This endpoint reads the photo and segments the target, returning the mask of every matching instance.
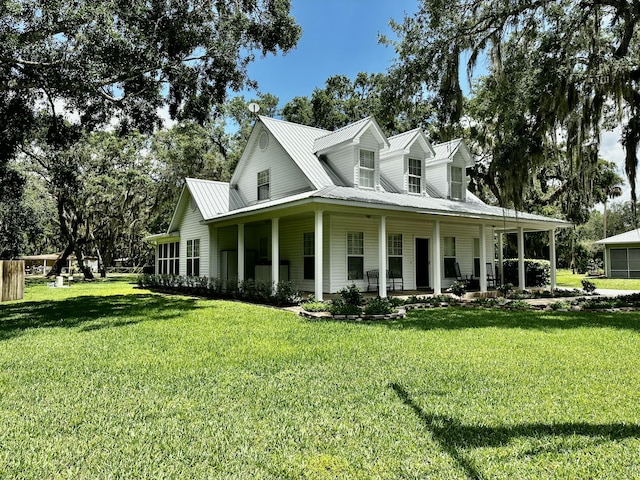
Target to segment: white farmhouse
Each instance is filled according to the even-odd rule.
[[[313,292],[318,299],[353,283],[364,290],[375,288],[383,298],[389,287],[406,290],[429,289],[438,294],[461,276],[476,277],[480,291],[486,291],[495,266],[502,263],[502,232],[517,232],[520,258],[519,287],[524,289],[524,232],[543,231],[550,233],[551,287],[555,287],[555,229],[571,226],[565,221],[487,205],[467,191],[466,169],[475,163],[463,139],[431,145],[421,128],[388,138],[371,116],[333,132],[260,116],[229,184],[188,178],[167,232],[146,238],[156,246],[156,272],[219,278],[232,281],[248,279],[293,280],[300,290]]]

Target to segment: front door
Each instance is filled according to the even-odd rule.
[[[424,289],[430,287],[429,276],[429,239],[423,238],[416,238],[415,242],[416,260],[415,264],[416,268],[416,285],[417,289]]]

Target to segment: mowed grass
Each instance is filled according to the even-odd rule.
[[[60,289],[30,285],[25,301],[0,304],[0,478],[577,478],[640,478],[640,318],[637,313],[525,312],[455,308],[414,311],[403,321],[374,323],[305,320],[290,312],[238,303],[158,295],[135,287],[123,279]]]
[[[626,279],[604,278],[593,278],[583,274],[574,273],[569,269],[558,269],[556,278],[557,284],[560,287],[582,289],[582,279],[586,279],[595,284],[597,289],[630,290],[635,290],[640,291],[640,279]]]

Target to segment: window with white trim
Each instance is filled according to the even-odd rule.
[[[347,232],[347,260],[348,280],[356,280],[364,278],[364,236],[363,232]]]
[[[447,278],[457,278],[455,266],[456,262],[456,246],[455,237],[443,237],[444,270],[445,276]]]
[[[306,280],[311,280],[315,279],[315,236],[314,232],[305,232],[303,235],[303,245],[304,267],[303,278]]]
[[[267,200],[270,198],[270,170],[268,169],[257,173],[257,195],[258,201]]]
[[[158,274],[179,274],[179,242],[171,242],[171,243],[158,244]]]
[[[200,276],[200,244],[199,239],[187,240],[187,251],[186,255],[187,269],[186,276]]]
[[[408,158],[408,193],[420,194],[422,191],[422,161],[418,159]]]
[[[359,186],[366,188],[375,188],[375,154],[373,151],[365,150],[360,150],[359,167]]]
[[[462,167],[451,166],[450,169],[451,170],[450,195],[452,199],[463,199],[463,180],[464,176]]]
[[[391,273],[393,278],[402,278],[402,253],[403,249],[402,238],[402,234],[389,234],[387,239],[388,261],[388,268]]]

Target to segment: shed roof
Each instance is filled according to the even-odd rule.
[[[601,244],[605,245],[610,244],[631,244],[636,243],[640,244],[640,228],[638,229],[632,230],[624,233],[609,237],[600,240],[595,242],[597,244]]]

